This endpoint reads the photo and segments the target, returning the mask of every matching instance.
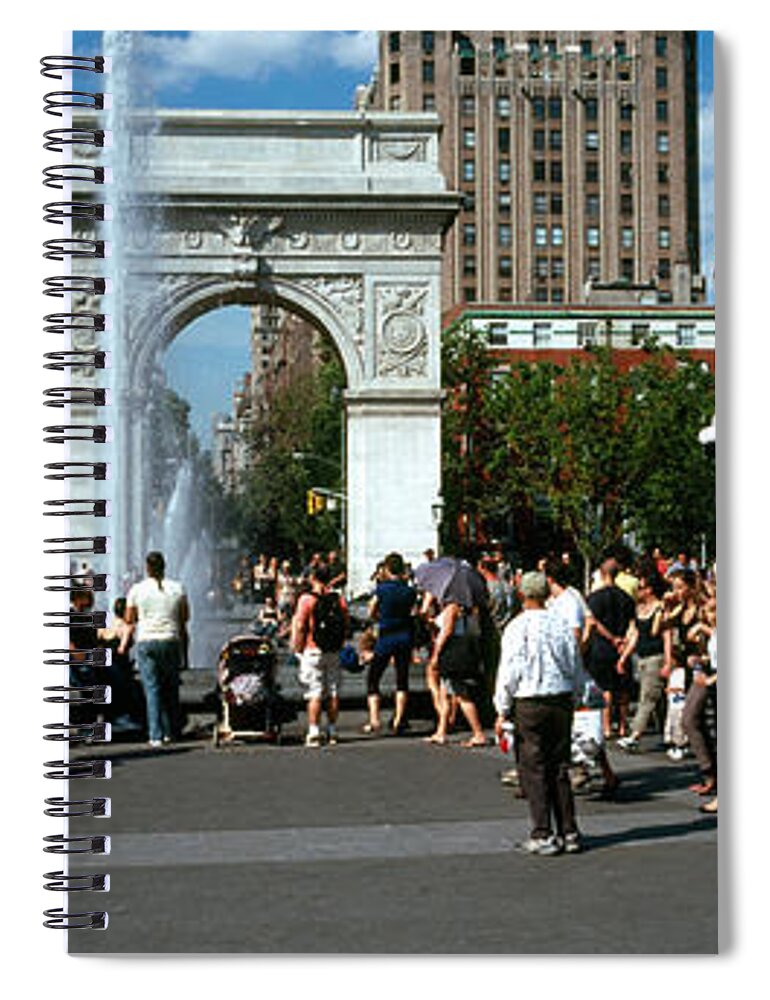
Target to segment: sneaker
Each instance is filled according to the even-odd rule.
[[[327,730],[327,743],[329,746],[333,746],[337,745],[339,741],[338,736],[336,729],[330,727]]]
[[[681,762],[684,758],[685,754],[683,748],[679,747],[672,747],[667,751],[667,755],[670,760],[676,762]]]
[[[500,772],[500,779],[501,783],[508,786],[517,787],[519,783],[519,778],[518,771],[515,767],[510,769]]]
[[[151,749],[158,749],[162,748],[163,744],[162,740],[153,739],[148,741],[148,747]]]
[[[575,854],[580,853],[583,849],[581,838],[579,832],[573,832],[564,835],[563,841],[565,854]]]
[[[305,738],[305,747],[321,747],[321,738],[320,733],[308,733]]]
[[[517,850],[531,855],[546,856],[553,856],[561,854],[564,848],[558,837],[552,835],[547,837],[531,837],[524,841],[516,845]]]
[[[638,751],[640,747],[640,740],[634,736],[620,737],[616,742],[618,748],[626,752],[634,752]]]

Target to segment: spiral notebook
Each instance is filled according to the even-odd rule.
[[[45,912],[48,926],[66,930],[70,953],[677,953],[717,951],[716,799],[687,790],[715,791],[715,684],[698,710],[703,744],[662,731],[668,693],[629,671],[631,712],[654,700],[633,748],[603,734],[600,698],[574,714],[571,779],[583,851],[570,850],[569,830],[535,836],[508,730],[491,709],[499,649],[486,646],[476,675],[432,673],[429,636],[410,632],[406,656],[387,628],[396,579],[427,580],[445,555],[473,554],[465,638],[480,607],[496,608],[495,643],[529,593],[520,575],[558,553],[565,578],[584,591],[610,547],[619,562],[653,551],[663,572],[698,569],[704,587],[714,589],[714,360],[711,34],[706,32],[494,31],[74,32],[67,55],[43,57],[45,130],[46,318],[48,464],[50,532],[47,624],[65,639],[46,648],[47,700],[62,712],[45,737],[64,751],[44,769],[62,787],[45,802],[54,829],[44,849],[60,863],[44,880],[63,902]],[[640,467],[666,427],[679,427],[673,456],[655,451],[659,478]],[[598,443],[610,441],[601,472],[589,463]],[[715,638],[690,653],[715,665]],[[374,593],[381,614],[374,634],[369,603]],[[317,660],[296,653],[313,636]]]

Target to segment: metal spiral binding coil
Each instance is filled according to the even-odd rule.
[[[44,479],[57,480],[83,478],[90,478],[96,480],[106,480],[108,466],[107,462],[57,462],[55,463],[47,463],[44,468],[56,471],[45,475]],[[90,468],[92,472],[69,472],[63,471],[70,468]],[[54,577],[46,577],[46,579],[54,579]]]
[[[102,295],[106,293],[107,283],[105,279],[91,276],[79,275],[53,276],[44,280],[43,284],[48,287],[44,288],[43,294],[54,297],[63,298],[65,294],[78,293],[97,295]]]
[[[43,132],[44,149],[63,155],[62,162],[43,169],[42,185],[64,192],[61,200],[43,204],[44,222],[64,228],[63,237],[43,242],[43,258],[63,262],[70,271],[74,260],[103,259],[109,255],[107,242],[101,238],[82,238],[68,228],[75,224],[99,226],[110,220],[106,205],[99,201],[77,200],[70,191],[73,184],[105,185],[109,178],[105,166],[73,162],[79,147],[103,148],[108,141],[105,129],[72,127],[72,113],[83,110],[99,112],[109,106],[105,94],[86,89],[52,91],[43,95],[43,113],[59,118],[63,127]],[[43,333],[65,337],[63,349],[44,353],[44,369],[55,371],[101,370],[107,366],[107,352],[96,347],[78,349],[78,338],[87,337],[89,344],[108,327],[106,314],[76,307],[106,293],[109,287],[105,277],[67,273],[45,278],[42,293],[60,299],[73,295],[71,311],[44,315]],[[68,683],[44,687],[44,702],[62,706],[66,719],[44,725],[44,740],[71,746],[108,742],[111,738],[111,724],[86,716],[69,716],[71,707],[110,705],[110,685],[91,683],[81,687],[74,678]],[[75,384],[44,389],[44,406],[70,410],[73,406],[93,408],[110,405],[106,389]],[[59,797],[45,799],[44,815],[66,821],[76,817],[103,818],[109,816],[109,798],[96,796],[84,799]],[[110,760],[66,760],[45,761],[44,778],[60,781],[110,778]],[[45,649],[43,664],[65,670],[103,668],[109,664],[109,650],[97,647],[86,649]],[[109,876],[101,873],[70,873],[67,869],[44,874],[46,890],[64,893],[103,892],[109,890]],[[109,836],[70,836],[64,833],[44,837],[44,852],[65,856],[109,854]],[[100,446],[109,440],[106,425],[74,422],[45,426],[44,442],[60,445],[76,441]],[[59,81],[75,71],[102,75],[107,68],[104,56],[59,56],[41,58],[41,75]],[[106,593],[109,584],[106,573],[68,573],[45,576],[45,591],[64,593]],[[106,928],[108,920],[106,910],[71,911],[64,907],[44,910],[45,927],[69,930]],[[45,517],[108,517],[110,507],[105,499],[67,497],[44,501]],[[70,536],[44,539],[44,553],[62,556],[105,554],[108,550],[107,536]],[[103,461],[61,461],[46,463],[44,478],[57,481],[84,479],[106,481],[108,465]],[[106,611],[79,611],[76,604],[67,612],[53,611],[44,613],[45,628],[104,628]]]
[[[46,186],[57,189],[62,189],[65,182],[77,181],[102,185],[106,182],[106,173],[105,168],[99,166],[86,164],[61,164],[47,167],[43,170],[44,178],[43,182]]]

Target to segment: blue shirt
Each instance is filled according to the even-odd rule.
[[[377,600],[378,618],[380,626],[380,634],[406,633],[411,631],[412,625],[412,610],[416,601],[416,591],[404,582],[400,580],[395,579],[378,582],[375,592],[375,596]]]

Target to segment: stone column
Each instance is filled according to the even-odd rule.
[[[352,596],[368,591],[375,566],[389,551],[397,551],[416,566],[426,548],[437,546],[437,528],[432,507],[440,499],[440,422],[441,392],[433,389],[411,391],[378,389],[365,389],[346,393],[347,423],[347,536],[349,591]]]

